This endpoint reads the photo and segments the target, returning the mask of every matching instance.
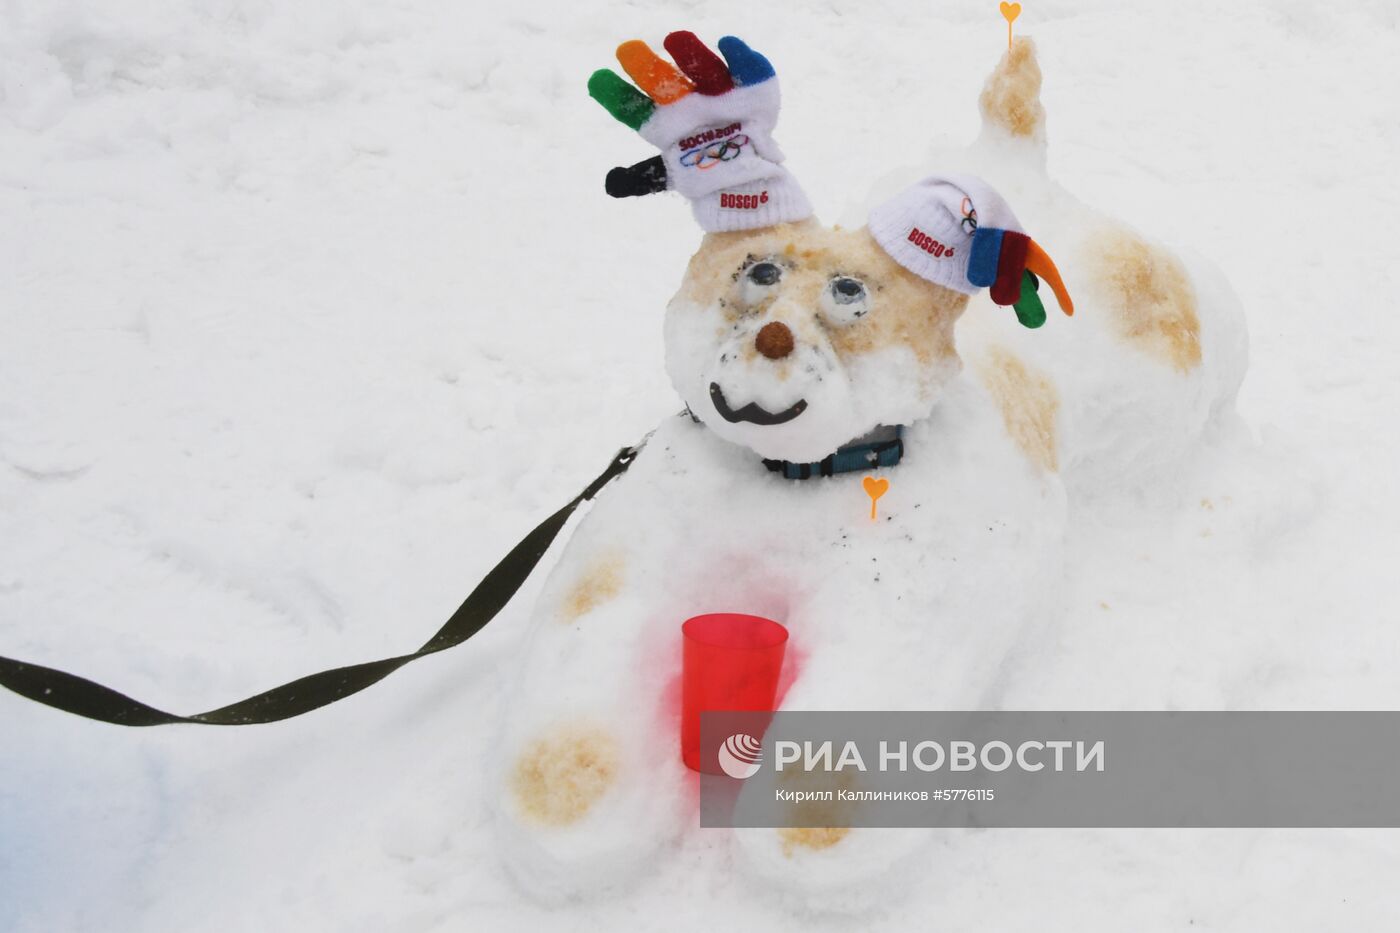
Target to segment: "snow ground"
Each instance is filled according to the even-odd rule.
[[[613,203],[601,193],[602,172],[651,153],[584,96],[583,83],[621,38],[682,28],[743,35],[775,61],[788,96],[779,136],[822,217],[851,214],[883,171],[977,132],[976,94],[1005,36],[993,3],[740,4],[448,4],[116,3],[10,0],[0,12],[0,652],[72,669],[177,711],[207,708],[322,667],[395,653],[420,642],[510,544],[677,404],[661,368],[660,313],[697,238],[682,201]],[[1400,190],[1392,172],[1400,134],[1400,8],[1395,4],[1026,2],[1019,30],[1040,42],[1053,174],[1071,190],[1158,238],[1208,254],[1227,271],[1250,316],[1252,365],[1239,402],[1258,444],[1202,464],[1198,508],[1096,514],[1072,540],[1070,606],[1043,650],[1056,652],[1056,677],[1029,666],[1013,704],[1044,708],[1396,708],[1400,653],[1389,629],[1400,602],[1395,416],[1400,319],[1384,301],[1399,292]],[[699,832],[636,891],[610,900],[545,909],[509,883],[492,852],[479,776],[531,594],[527,591],[471,645],[416,665],[367,693],[304,719],[245,730],[122,730],[88,723],[0,694],[0,929],[22,931],[589,929],[911,929],[1378,929],[1395,925],[1400,836],[1383,831],[993,831],[952,834],[922,886],[877,917],[792,917],[741,885]]]

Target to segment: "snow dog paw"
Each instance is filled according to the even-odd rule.
[[[582,819],[616,781],[620,755],[618,742],[612,734],[595,725],[575,723],[560,727],[528,744],[515,762],[509,783],[509,790],[522,817],[534,824],[546,826],[568,826]]]

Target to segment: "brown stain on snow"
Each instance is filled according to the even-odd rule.
[[[616,777],[619,759],[618,743],[611,734],[596,726],[571,724],[531,743],[516,762],[510,781],[510,789],[521,812],[532,822],[543,825],[563,826],[575,823],[584,816],[613,783]]]
[[[784,855],[790,858],[799,849],[817,851],[827,849],[839,843],[850,833],[850,829],[845,827],[787,827],[779,829],[779,837],[781,841]]]
[[[1048,377],[1003,348],[994,346],[977,360],[976,369],[982,383],[997,404],[1008,434],[1033,463],[1050,472],[1058,472],[1058,426],[1059,398],[1057,390]]]
[[[790,858],[799,850],[818,851],[828,849],[838,844],[850,834],[851,828],[844,826],[805,825],[778,828],[778,835],[784,856]],[[811,824],[829,820],[834,823],[849,822],[852,814],[861,804],[852,801],[811,799],[787,803],[785,808],[789,822]],[[797,791],[851,791],[856,789],[858,779],[847,772],[836,777],[822,772],[787,772],[782,775],[781,782],[786,789]]]
[[[574,584],[565,596],[561,607],[560,618],[564,623],[571,623],[617,596],[622,587],[624,562],[620,555],[610,554],[596,560]]]
[[[1186,269],[1179,259],[1166,249],[1152,244],[1127,228],[1112,228],[1092,236],[1086,245],[1095,286],[1103,297],[1119,337],[1185,374],[1201,364],[1200,324],[1196,294]]]

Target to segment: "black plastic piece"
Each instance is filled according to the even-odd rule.
[[[615,167],[608,172],[605,182],[606,193],[615,198],[637,197],[662,192],[668,188],[665,163],[660,155],[628,167]]]

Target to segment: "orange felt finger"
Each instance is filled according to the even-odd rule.
[[[1074,311],[1073,302],[1054,263],[1046,252],[1033,240],[1028,245],[1025,263],[1025,267],[1045,281],[1050,285],[1063,312],[1068,316],[1072,316]]]
[[[680,99],[694,90],[694,84],[673,65],[660,57],[642,40],[629,40],[619,46],[616,53],[618,61],[637,85],[659,105],[665,105]]]

